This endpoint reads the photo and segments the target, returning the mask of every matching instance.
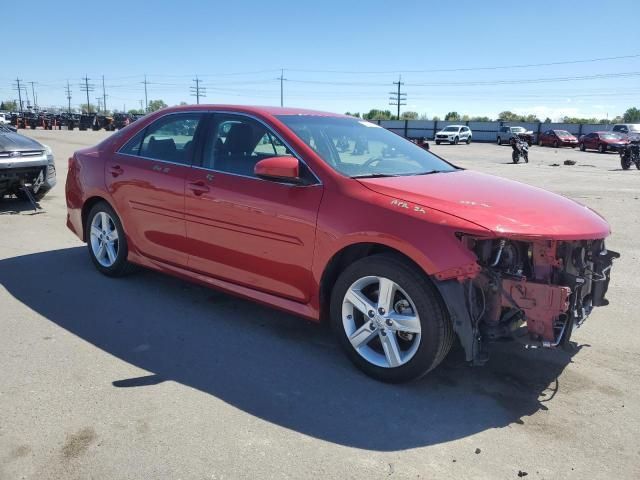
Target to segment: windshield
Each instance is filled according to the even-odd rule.
[[[365,177],[415,175],[439,172],[449,172],[457,169],[434,155],[403,138],[375,124],[353,118],[312,116],[308,115],[281,115],[276,117],[289,127],[298,137],[318,154],[327,164],[344,175],[351,177]]]
[[[563,130],[562,130],[555,130],[555,132],[558,136],[563,137],[568,137],[572,135],[567,131]]]
[[[521,127],[511,127],[511,131],[515,133],[521,133],[526,131],[525,128]]]
[[[459,127],[451,126],[447,126],[441,131],[446,132],[457,132],[459,131]]]
[[[622,137],[622,136],[616,133],[604,133],[606,134],[601,134],[600,136],[605,139],[621,139]]]

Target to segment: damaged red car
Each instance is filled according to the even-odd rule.
[[[348,357],[364,372],[382,381],[399,382],[415,379],[435,368],[447,355],[457,335],[470,364],[486,362],[493,342],[508,340],[545,349],[565,344],[594,308],[605,304],[613,258],[620,256],[604,246],[611,228],[600,215],[573,200],[513,181],[463,169],[376,125],[353,117],[298,109],[213,105],[174,107],[151,114],[114,134],[95,147],[77,151],[70,159],[66,188],[69,228],[88,245],[89,256],[100,273],[115,277],[129,273],[136,264],[238,295],[312,320],[330,322]]]

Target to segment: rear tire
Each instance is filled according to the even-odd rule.
[[[435,141],[436,145],[440,145],[441,142],[437,140]]]
[[[598,152],[602,154],[606,152],[606,146],[604,144],[600,144],[598,147]]]
[[[399,256],[388,254],[377,254],[354,262],[341,273],[332,291],[330,314],[333,329],[350,360],[366,374],[378,380],[393,383],[405,382],[419,378],[437,366],[449,352],[454,339],[452,324],[444,304],[438,292],[425,274]],[[390,304],[395,318],[412,319],[413,334],[394,327],[385,328],[384,314],[365,315],[349,298],[364,298],[367,302],[362,309],[378,308],[378,294],[383,281],[394,286],[388,302],[381,300],[379,305]],[[395,343],[395,357],[390,351],[388,342]],[[398,359],[397,365],[391,366],[390,358]],[[361,288],[369,282],[373,282],[367,287]],[[358,341],[358,347],[353,345]]]
[[[456,145],[459,143],[459,138],[456,136],[454,139],[454,141],[452,142],[455,146]]]
[[[131,273],[136,267],[127,260],[128,252],[128,246],[125,233],[120,220],[112,207],[105,202],[100,202],[92,207],[87,217],[85,228],[85,237],[91,259],[98,271],[107,276],[118,277]]]
[[[627,170],[630,168],[631,164],[631,160],[621,156],[621,166],[623,170]],[[638,166],[637,164],[636,166]]]
[[[498,145],[502,145],[502,140],[500,136],[498,136],[497,139],[497,143]]]
[[[580,151],[582,151],[582,152],[586,151],[586,147],[585,147],[584,143],[580,143],[579,146]]]

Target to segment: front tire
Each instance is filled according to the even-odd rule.
[[[440,145],[441,142],[437,140],[435,141],[436,145]]]
[[[518,164],[519,162],[519,158],[520,156],[518,152],[514,151],[512,153],[512,160],[514,164]]]
[[[580,143],[579,146],[579,150],[583,152],[586,151],[586,147],[585,147],[584,143]]]
[[[468,138],[467,136],[466,143],[467,145],[471,143],[472,138],[470,135]]]
[[[559,146],[558,141],[554,141],[553,144],[553,148],[557,149]]]
[[[125,234],[120,220],[114,210],[105,202],[100,202],[92,207],[87,218],[85,229],[85,237],[91,259],[98,270],[105,275],[112,277],[124,276],[133,270],[133,264],[127,261],[128,246]]]
[[[388,254],[378,254],[358,260],[345,269],[338,278],[331,295],[330,316],[333,329],[350,360],[367,375],[384,382],[398,383],[417,379],[436,367],[445,358],[451,347],[454,336],[451,321],[440,296],[425,274],[400,257]]]
[[[606,146],[604,144],[600,144],[598,147],[598,152],[602,154],[606,152]]]
[[[452,142],[455,146],[456,145],[459,143],[459,138],[456,136],[454,139],[454,141]]]
[[[502,145],[502,140],[500,136],[498,136],[497,139],[497,143],[499,146]]]

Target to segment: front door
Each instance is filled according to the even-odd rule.
[[[214,114],[208,125],[200,167],[192,168],[186,180],[185,202],[187,234],[190,253],[188,263],[190,269],[214,277],[301,302],[309,301],[312,282],[311,267],[314,248],[317,214],[324,188],[304,165],[302,174],[309,179],[308,185],[298,185],[260,179],[254,175],[253,168],[260,159],[293,154],[272,131],[259,121],[242,115],[230,114]]]
[[[195,134],[203,114],[197,113],[166,114],[133,138],[105,164],[105,179],[116,210],[122,220],[124,229],[133,246],[144,256],[179,266],[186,266],[187,262],[185,221],[184,216],[184,195],[185,181],[193,157]]]

